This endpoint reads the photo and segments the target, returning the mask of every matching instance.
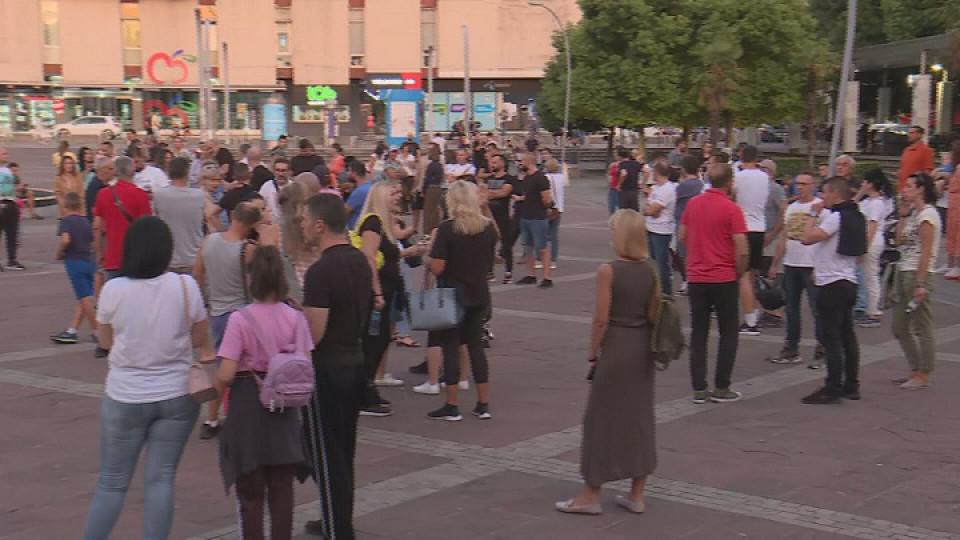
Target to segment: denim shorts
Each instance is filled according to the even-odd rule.
[[[533,220],[523,219],[521,222],[521,228],[523,241],[523,245],[527,247],[534,247],[536,257],[541,250],[546,249],[549,233],[549,225],[548,220]]]
[[[94,275],[97,267],[93,261],[81,259],[65,259],[64,264],[65,268],[75,294],[76,298],[80,300],[94,295]]]
[[[215,350],[218,351],[223,340],[229,319],[233,312],[209,317],[209,324],[214,341]]]

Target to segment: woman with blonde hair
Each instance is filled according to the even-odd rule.
[[[405,248],[398,242],[412,235],[412,229],[402,228],[399,217],[402,193],[399,184],[391,182],[376,182],[370,189],[360,214],[356,229],[362,240],[362,250],[366,256],[373,272],[374,311],[371,317],[370,326],[363,340],[363,347],[369,385],[361,415],[374,416],[388,416],[393,413],[388,402],[380,396],[376,386],[401,386],[404,382],[385,373],[386,354],[391,340],[391,313],[398,293],[404,289],[400,266],[400,258],[422,256],[426,251],[426,245],[416,245]],[[382,254],[382,267],[377,268],[377,252]]]
[[[281,241],[281,248],[285,261],[284,268],[291,291],[291,296],[300,302],[304,278],[307,270],[319,257],[316,247],[304,236],[300,221],[303,208],[309,192],[299,180],[302,175],[313,173],[301,173],[294,182],[290,182],[281,189],[278,195],[278,204],[280,208],[282,218],[280,223]]]
[[[610,220],[616,259],[599,267],[597,275],[596,305],[592,328],[589,358],[591,387],[584,419],[581,455],[581,473],[584,479],[584,489],[576,498],[556,503],[556,510],[566,513],[597,515],[601,513],[600,490],[604,483],[628,478],[632,480],[630,497],[618,497],[617,504],[634,514],[644,512],[644,489],[647,476],[653,472],[657,463],[655,440],[654,395],[655,365],[650,349],[651,328],[657,314],[660,293],[654,268],[650,263],[644,215],[633,210],[624,209],[616,212]]]
[[[487,273],[494,261],[494,250],[498,240],[498,233],[493,221],[483,215],[477,185],[463,180],[459,180],[451,183],[446,195],[446,205],[450,218],[438,225],[430,253],[429,268],[442,286],[456,289],[465,315],[457,328],[431,333],[431,341],[436,341],[443,349],[444,379],[446,386],[446,398],[444,406],[427,414],[430,419],[453,421],[462,420],[458,404],[458,383],[460,379],[460,343],[466,343],[478,396],[473,415],[481,419],[492,419],[489,407],[489,377],[487,361],[482,341],[484,320],[490,308],[491,301]]]
[[[68,193],[75,193],[82,199],[85,193],[85,183],[82,175],[78,168],[76,160],[71,153],[63,155],[58,167],[58,174],[55,179],[54,184],[54,195],[59,208],[59,216],[62,220],[67,211],[65,204],[65,195]]]

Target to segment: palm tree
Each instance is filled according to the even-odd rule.
[[[710,140],[718,145],[720,138],[720,127],[724,114],[728,108],[728,95],[737,88],[738,69],[736,64],[744,52],[738,41],[728,30],[721,30],[711,35],[705,35],[694,54],[701,60],[704,67],[702,74],[696,78],[699,88],[698,96],[699,104],[707,109],[709,117]],[[727,134],[729,144],[730,129]]]

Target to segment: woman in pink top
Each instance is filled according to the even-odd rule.
[[[256,247],[249,269],[249,292],[255,303],[243,308],[230,318],[219,352],[221,363],[218,374],[218,391],[230,386],[230,414],[225,423],[220,438],[220,466],[226,490],[235,484],[243,538],[264,538],[264,502],[269,504],[271,523],[271,539],[291,539],[294,500],[293,487],[297,466],[304,462],[302,434],[298,409],[293,408],[272,412],[261,405],[256,377],[263,378],[268,370],[270,357],[257,338],[258,332],[265,340],[274,340],[274,351],[289,351],[291,343],[297,352],[308,353],[313,347],[308,325],[302,313],[281,302],[289,295],[280,251],[274,246]],[[256,330],[250,323],[255,320]]]

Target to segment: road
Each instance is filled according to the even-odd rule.
[[[626,489],[623,483],[611,485],[604,497],[604,515],[592,518],[557,514],[552,504],[578,492],[579,427],[589,386],[584,381],[595,268],[610,257],[603,179],[574,179],[563,221],[560,265],[554,290],[497,285],[494,290],[496,340],[491,351],[493,421],[431,422],[424,417],[441,399],[412,394],[406,368],[421,359],[423,349],[391,349],[388,371],[408,380],[408,387],[384,390],[397,412],[392,418],[363,418],[357,465],[357,525],[362,539],[689,539],[960,539],[960,463],[958,459],[960,413],[953,390],[960,384],[960,310],[940,302],[934,306],[939,354],[933,389],[910,394],[886,382],[906,370],[901,352],[887,328],[858,331],[864,354],[863,400],[830,407],[801,406],[799,399],[817,387],[822,374],[799,366],[776,366],[763,360],[780,349],[782,330],[767,330],[760,336],[742,338],[733,383],[745,399],[733,404],[692,405],[685,362],[679,362],[657,377],[659,467],[651,481],[646,515],[630,515],[613,505],[613,495]],[[72,307],[70,288],[60,266],[53,260],[55,219],[25,223],[23,259],[29,271],[0,273],[4,309],[0,312],[0,455],[0,540],[75,539],[84,521],[98,469],[99,400],[107,366],[92,356],[92,344],[54,347],[46,336],[62,330]],[[218,471],[216,441],[200,441],[194,433],[189,443],[178,476],[173,538],[237,538],[234,500],[223,492]],[[140,538],[143,490],[139,476],[130,490],[114,539]],[[297,522],[316,518],[316,489],[310,484],[297,487]],[[955,303],[960,285],[940,281],[935,295]],[[38,185],[49,154],[44,152],[24,168],[36,172]],[[802,354],[812,355],[809,323]]]

